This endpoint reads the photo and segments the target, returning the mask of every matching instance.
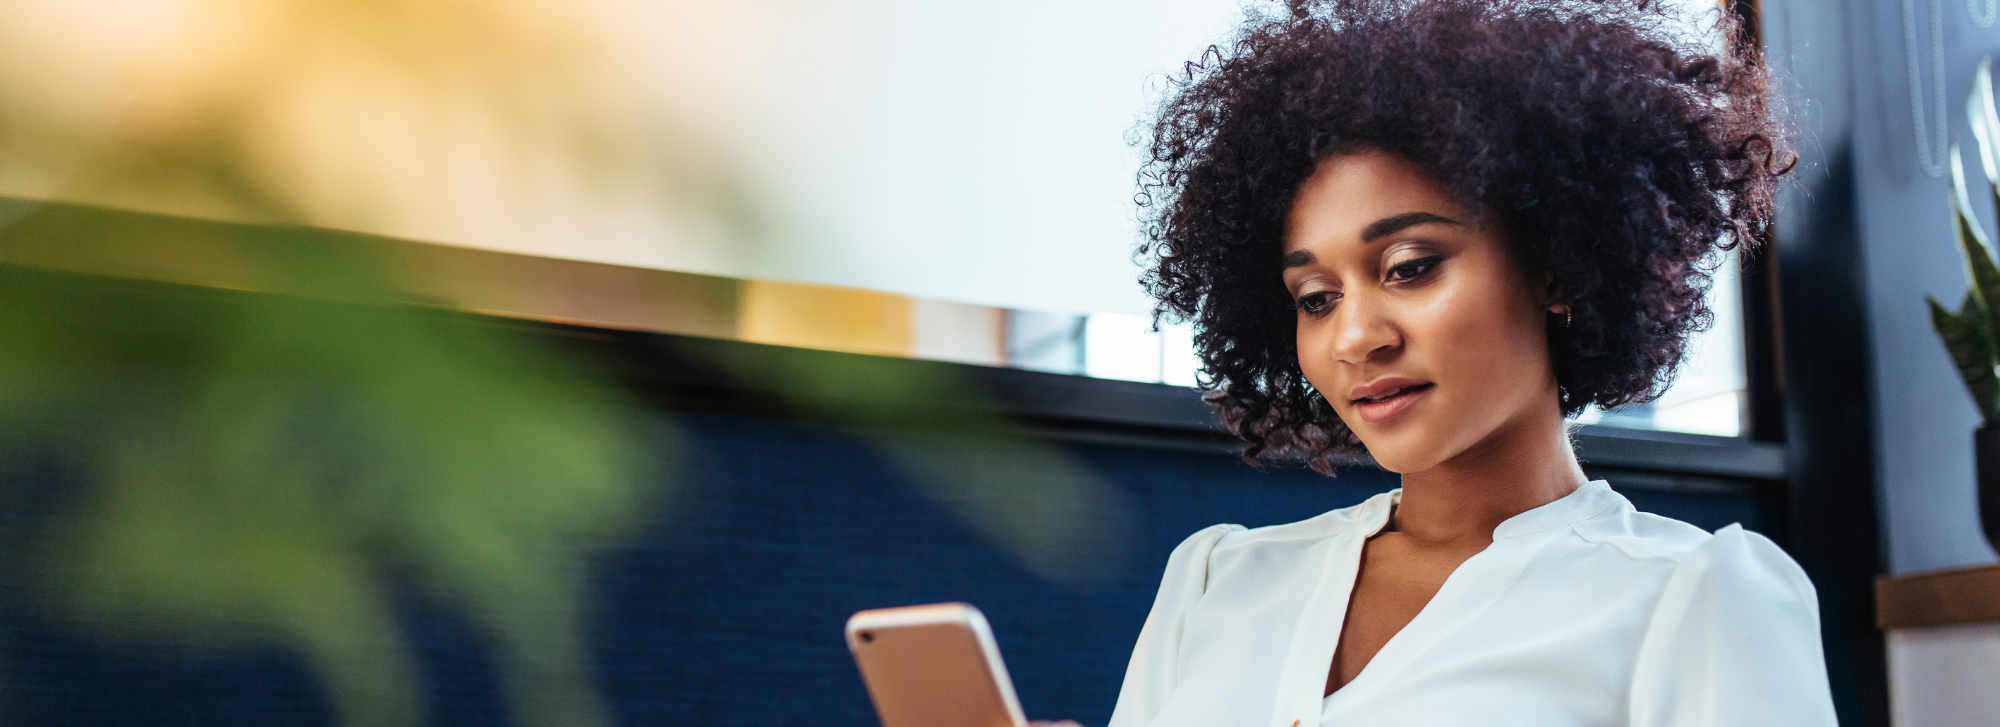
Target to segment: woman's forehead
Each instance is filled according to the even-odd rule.
[[[1468,224],[1467,216],[1455,199],[1417,165],[1389,154],[1371,151],[1331,156],[1321,162],[1298,190],[1285,223],[1285,250],[1332,242],[1366,243],[1410,226],[1427,223]]]

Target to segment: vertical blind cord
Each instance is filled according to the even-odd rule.
[[[1930,51],[1932,66],[1933,116],[1937,126],[1934,140],[1924,109],[1924,93],[1917,37],[1914,0],[1902,0],[1901,4],[1912,115],[1918,152],[1919,169],[1926,177],[1942,177],[1945,171],[1947,120],[1945,113],[1941,0],[1930,0]],[[1976,0],[1967,0],[1969,12]]]

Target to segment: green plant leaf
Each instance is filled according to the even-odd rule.
[[[1978,297],[1969,289],[1956,315],[1962,320],[1975,326],[1994,361],[1995,367],[2000,367],[2000,334],[1996,334],[1995,330],[1984,325],[1987,321],[1991,320],[1992,311],[1981,303]],[[1996,368],[1996,376],[2000,376],[2000,368]]]
[[[1958,311],[1952,312],[1927,295],[1933,326],[1937,330],[1985,423],[2000,422],[2000,376],[1996,376],[1996,361],[2000,361],[2000,267],[1996,267],[1983,228],[1973,213],[1959,144],[1955,140],[1950,146],[1951,202],[1956,235],[1971,283]],[[1996,207],[2000,209],[2000,110],[1996,110],[1990,58],[1979,63],[1966,103],[1966,114]]]
[[[2000,147],[2000,112],[1996,107],[1992,79],[1990,58],[1983,58],[1977,66],[1966,104],[1966,110],[1969,127],[1975,139],[1985,176],[1994,190],[1996,198],[2000,198]]]
[[[1949,311],[1930,296],[1925,297],[1930,308],[1933,327],[1940,335],[1985,423],[2000,421],[2000,378],[1996,378],[1995,361],[1991,339],[1983,325],[1987,313],[1972,293],[1968,292],[1965,304],[1959,313]]]
[[[1953,185],[1952,206],[1959,246],[1967,265],[1971,286],[1969,292],[1978,298],[1981,308],[1988,313],[1982,327],[1990,339],[2000,332],[2000,321],[1992,317],[2000,314],[2000,268],[1996,266],[1982,227],[1976,218],[1972,216],[1958,145],[1954,143],[1951,148],[1950,166]]]

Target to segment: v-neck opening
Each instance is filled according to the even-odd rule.
[[[1380,669],[1375,668],[1381,661],[1381,657],[1402,641],[1409,641],[1404,636],[1425,617],[1467,565],[1489,551],[1497,541],[1493,541],[1458,564],[1413,616],[1392,634],[1351,679],[1331,692],[1324,692],[1321,699],[1324,704]],[[1377,535],[1381,534],[1400,499],[1400,488],[1395,494],[1381,524],[1362,537],[1353,554],[1352,580],[1348,585],[1346,602],[1335,634],[1334,655],[1337,656],[1354,603],[1354,595],[1365,567],[1367,542]],[[1334,667],[1334,659],[1329,657],[1327,670],[1329,681]]]
[[[1487,546],[1459,563],[1415,615],[1384,642],[1352,678],[1330,693],[1323,691],[1334,667],[1333,655],[1338,653],[1365,561],[1367,542],[1384,531],[1402,495],[1401,488],[1391,491],[1380,511],[1370,515],[1377,519],[1362,533],[1352,552],[1339,554],[1350,558],[1349,578],[1338,624],[1332,631],[1334,642],[1325,663],[1326,672],[1320,681],[1322,711],[1331,706],[1336,697],[1349,692],[1363,680],[1376,681],[1388,677],[1370,676],[1395,667],[1384,663],[1384,655],[1403,656],[1401,652],[1421,646],[1408,646],[1409,642],[1422,636],[1420,625],[1427,627],[1437,619],[1434,608],[1467,570],[1468,565],[1494,551],[1503,541],[1560,526],[1593,516],[1604,509],[1600,504],[1611,491],[1603,480],[1592,480],[1560,498],[1514,515],[1496,526],[1494,536]],[[1475,608],[1464,609],[1460,621],[1469,620],[1499,595],[1497,590]]]
[[[1385,532],[1401,499],[1402,489],[1398,488],[1387,493],[1386,504],[1378,508],[1379,512],[1369,514],[1374,521],[1362,532],[1352,553],[1339,553],[1347,556],[1351,567],[1346,569],[1349,577],[1337,626],[1333,631],[1334,642],[1331,654],[1327,660],[1326,677],[1321,680],[1322,702],[1330,700],[1366,675],[1378,656],[1404,631],[1415,622],[1436,598],[1435,592],[1415,616],[1387,640],[1351,679],[1330,692],[1325,691],[1327,683],[1331,681],[1333,669],[1353,606],[1354,595],[1363,572],[1368,541]]]

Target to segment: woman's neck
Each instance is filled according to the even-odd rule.
[[[1496,526],[1513,516],[1564,497],[1587,482],[1571,447],[1563,419],[1558,411],[1552,416],[1537,416],[1502,427],[1485,440],[1445,462],[1426,470],[1403,474],[1401,500],[1394,512],[1393,529],[1421,543],[1438,544],[1489,543]]]

